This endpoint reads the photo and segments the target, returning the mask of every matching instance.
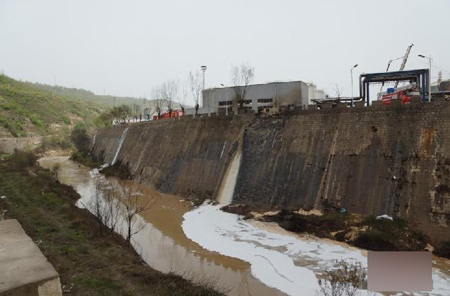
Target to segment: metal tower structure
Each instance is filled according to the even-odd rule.
[[[415,44],[411,44],[407,49],[406,53],[404,57],[399,71],[403,71],[406,65],[406,63],[407,61],[411,50],[414,45]],[[397,88],[398,86],[399,81],[396,81],[394,88]]]

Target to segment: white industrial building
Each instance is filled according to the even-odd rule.
[[[306,109],[311,103],[313,99],[324,99],[325,95],[324,91],[318,90],[314,84],[310,83],[305,83],[301,81],[293,81],[289,82],[274,82],[270,83],[249,85],[245,96],[243,109],[250,110],[257,113],[264,109],[276,108],[280,108],[288,106],[298,106]],[[221,114],[238,114],[238,105],[235,93],[235,87],[223,87],[219,88],[206,89],[202,93],[202,106],[197,113],[202,114],[208,114],[212,113]],[[186,115],[195,114],[195,109],[186,109]]]

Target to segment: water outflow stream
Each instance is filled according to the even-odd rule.
[[[121,149],[126,137],[129,127],[127,127],[123,132],[119,141],[119,144],[117,150],[113,159],[111,163],[111,165],[114,165],[116,162]]]
[[[324,269],[332,266],[336,260],[357,261],[366,266],[366,255],[364,251],[336,242],[308,236],[300,236],[289,233],[271,224],[243,221],[238,216],[220,211],[220,206],[204,205],[192,210],[190,204],[177,197],[159,193],[140,185],[140,192],[146,196],[159,198],[159,202],[153,207],[142,215],[145,223],[144,229],[133,237],[133,245],[145,261],[152,267],[163,272],[172,272],[192,279],[212,278],[216,279],[217,285],[227,288],[230,295],[282,295],[283,293],[291,295],[315,295],[318,288],[317,278]],[[50,168],[59,163],[61,169],[59,174],[61,182],[73,186],[81,196],[81,203],[86,203],[92,198],[94,178],[98,177],[98,172],[69,161],[67,157],[47,157],[40,160],[42,166]],[[433,258],[433,273],[434,291],[426,293],[408,293],[403,295],[450,295],[450,264],[448,260]],[[367,295],[363,290],[359,295]]]
[[[241,163],[242,153],[242,148],[240,144],[238,148],[232,159],[230,164],[227,169],[217,198],[218,202],[223,205],[227,205],[231,203],[234,193]],[[221,155],[222,156],[225,145],[224,146]]]

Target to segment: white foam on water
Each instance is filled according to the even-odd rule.
[[[367,269],[367,258],[359,249],[330,241],[317,238],[304,238],[272,233],[258,228],[245,221],[241,220],[238,215],[227,213],[220,211],[220,206],[204,205],[185,214],[182,227],[187,237],[209,251],[214,251],[227,256],[238,258],[251,264],[251,271],[253,275],[267,285],[290,295],[316,295],[319,288],[316,273],[321,273],[324,269],[333,267],[336,261],[343,260],[350,263],[360,262],[363,267]],[[450,278],[437,269],[433,269],[434,290],[432,292],[414,293],[407,295],[450,295]],[[367,295],[367,291],[359,290],[357,295]],[[299,262],[301,266],[295,266],[295,262]],[[380,295],[373,292],[369,295]]]

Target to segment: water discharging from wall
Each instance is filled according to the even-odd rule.
[[[88,154],[89,156],[94,148],[96,141],[97,132],[96,132],[93,137],[92,144],[89,150],[89,152]]]
[[[227,205],[231,203],[234,193],[241,163],[242,153],[242,148],[240,144],[237,150],[226,171],[225,175],[221,184],[217,198],[218,202],[223,205]]]
[[[111,166],[113,166],[116,162],[117,158],[119,154],[124,141],[126,141],[125,140],[129,127],[127,127],[123,132],[119,142],[118,148],[116,152],[112,162],[111,161]]]
[[[220,211],[220,206],[205,205],[192,209],[189,203],[175,196],[158,193],[146,187],[128,181],[130,185],[137,186],[144,196],[159,197],[158,203],[142,215],[143,230],[133,237],[132,244],[144,260],[152,267],[163,272],[172,272],[185,277],[199,280],[212,277],[217,280],[217,285],[229,289],[228,295],[283,295],[281,291],[291,295],[313,295],[317,286],[317,276],[326,268],[330,268],[336,260],[358,261],[366,262],[364,252],[337,242],[307,236],[298,236],[268,224],[261,225],[256,222],[244,221],[236,215]],[[94,178],[101,177],[96,170],[92,170],[71,161],[66,157],[46,157],[39,160],[41,166],[52,169],[56,163],[60,165],[59,181],[74,187],[81,196],[79,203],[87,204],[93,195]],[[434,287],[433,292],[419,293],[409,293],[406,295],[450,295],[450,262],[433,256],[433,277]],[[115,182],[115,178],[105,178],[106,182]],[[367,295],[362,290],[360,295]]]

